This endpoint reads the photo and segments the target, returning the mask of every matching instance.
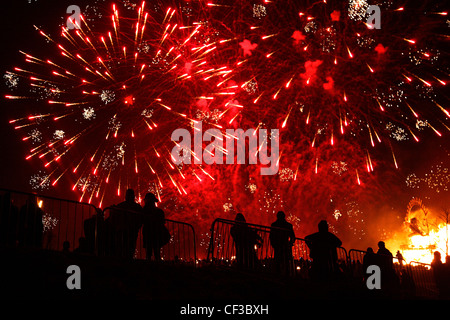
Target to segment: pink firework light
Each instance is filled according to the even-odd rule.
[[[119,1],[106,8],[100,26],[93,28],[82,15],[78,27],[70,30],[64,25],[57,39],[36,27],[37,31],[56,51],[43,58],[23,51],[26,66],[16,67],[9,73],[27,83],[23,94],[7,95],[6,99],[33,101],[33,111],[28,116],[10,121],[14,128],[23,132],[23,140],[31,144],[27,159],[40,161],[49,174],[44,178],[54,186],[65,176],[72,180],[72,189],[79,194],[79,201],[94,202],[101,207],[105,201],[111,202],[115,195],[122,198],[126,187],[136,188],[140,200],[147,191],[153,191],[160,198],[162,189],[168,188],[180,195],[187,194],[186,187],[213,178],[204,167],[194,165],[187,168],[173,165],[170,152],[175,144],[171,140],[171,133],[178,128],[191,128],[196,121],[203,121],[203,128],[221,128],[220,117],[228,97],[235,93],[223,80],[224,76],[232,72],[225,63],[215,56],[218,44],[217,33],[202,16],[202,6],[196,8],[195,18],[174,4],[151,8],[145,1],[133,10],[125,10]]]

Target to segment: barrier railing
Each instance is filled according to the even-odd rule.
[[[270,243],[270,227],[248,223],[237,223],[236,221],[218,218],[212,222],[211,229],[211,236],[207,256],[207,260],[221,265],[231,266],[235,266],[258,271],[268,271],[274,269],[274,250]],[[291,273],[294,267],[293,263],[293,259],[287,259],[288,265],[281,266],[288,272]]]
[[[258,225],[250,223],[239,223],[233,220],[219,219],[214,220],[211,226],[211,237],[206,260],[219,264],[230,266],[234,265],[262,271],[280,271],[283,273],[291,275],[298,275],[302,277],[308,277],[311,266],[310,252],[305,240],[297,237],[292,247],[292,258],[285,259],[281,259],[281,265],[276,265],[279,261],[275,259],[275,253],[270,241],[270,234],[271,230],[285,230],[268,226]],[[246,234],[250,234],[249,238],[250,244],[247,248],[241,249],[237,244],[236,237],[233,233],[233,228],[239,225],[247,228]],[[345,265],[347,258],[347,253],[345,248],[337,248],[338,262]],[[291,252],[287,254],[290,256]]]
[[[132,235],[126,227],[129,221],[120,221],[121,217],[111,223],[110,211],[114,207],[109,207],[102,210],[91,204],[37,194],[5,189],[0,189],[0,246],[19,247],[32,247],[58,251],[71,251],[101,256],[114,256],[129,257],[137,259],[146,259],[147,250],[144,246],[143,242],[142,219],[136,217],[135,226],[140,225],[135,231],[136,236]],[[165,228],[171,236],[158,252],[162,260],[186,262],[196,264],[197,259],[195,230],[191,224],[165,218]],[[133,242],[130,236],[134,237],[134,245],[129,244]]]
[[[408,270],[411,277],[414,282],[416,295],[420,297],[436,298],[440,295],[439,290],[437,286],[436,281],[435,275],[432,268],[430,264],[427,264],[414,261],[411,261],[408,266]]]
[[[408,263],[404,260],[400,260],[396,257],[392,257],[392,268],[395,273],[395,277],[393,285],[397,285],[404,294],[411,294],[418,297],[437,298],[439,293],[431,266],[431,265],[413,261]],[[348,255],[348,265],[354,279],[364,279],[366,275],[366,268],[371,264],[379,264],[376,259],[378,255],[374,253],[370,257],[366,251],[351,249]]]
[[[93,205],[86,203],[23,192],[4,189],[0,189],[1,204],[0,211],[0,245],[10,246],[33,247],[42,248],[52,250],[62,250],[69,247],[72,249],[78,245],[78,240],[84,238],[83,221],[95,215],[99,211]]]
[[[196,237],[194,227],[190,224],[174,220],[166,219],[158,226],[151,224],[146,224],[145,213],[122,209],[113,206],[103,209],[103,218],[97,232],[97,240],[99,251],[99,255],[106,255],[132,258],[139,259],[158,260],[191,263],[195,265],[197,261],[196,244]]]

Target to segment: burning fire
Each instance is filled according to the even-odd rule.
[[[437,218],[430,214],[429,210],[425,207],[420,199],[413,198],[408,206],[407,216],[405,218],[403,230],[390,239],[385,241],[387,248],[390,248],[394,256],[398,250],[407,263],[414,261],[429,264],[434,260],[434,251],[439,251],[441,255],[441,260],[444,264],[446,256],[449,255],[449,228],[448,219],[444,224],[441,219]],[[442,218],[446,217],[443,214]]]
[[[428,235],[414,235],[409,238],[409,246],[399,250],[402,252],[403,257],[407,262],[414,261],[430,264],[433,259],[433,255],[435,251],[441,252],[442,262],[445,262],[445,258],[448,253],[448,225],[441,224],[436,230],[431,230]]]

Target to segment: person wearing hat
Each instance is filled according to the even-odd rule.
[[[170,235],[165,225],[165,216],[164,211],[155,205],[159,201],[153,193],[147,193],[144,199],[143,217],[143,227],[142,231],[143,237],[143,245],[146,250],[146,259],[151,260],[153,254],[156,262],[161,260],[161,249],[170,239]]]

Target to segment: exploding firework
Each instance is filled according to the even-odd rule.
[[[4,76],[8,86],[16,90],[18,83],[24,82],[23,94],[6,95],[9,100],[32,100],[35,111],[32,115],[9,121],[17,129],[21,129],[33,145],[26,159],[41,159],[45,168],[51,172],[40,186],[57,183],[63,176],[73,173],[76,180],[72,189],[81,191],[81,200],[96,198],[101,205],[105,192],[113,192],[119,195],[124,188],[132,187],[144,192],[146,187],[138,188],[140,184],[154,183],[162,187],[168,184],[181,194],[186,193],[183,184],[187,178],[193,176],[172,164],[170,151],[174,146],[170,134],[179,127],[190,128],[197,120],[203,120],[203,124],[217,128],[226,98],[234,93],[222,79],[232,71],[214,55],[217,48],[217,33],[200,14],[204,11],[200,5],[194,9],[199,12],[197,21],[189,14],[185,14],[187,5],[182,7],[157,5],[147,9],[144,3],[127,11],[113,3],[111,9],[104,9],[101,21],[93,27],[83,15],[73,31],[63,25],[59,40],[52,37],[43,30],[36,27],[39,34],[57,50],[48,57],[39,57],[22,51],[27,66],[15,68]],[[196,171],[195,177],[203,176],[207,172],[203,169]],[[114,181],[115,190],[108,190],[109,181]],[[139,181],[139,176],[145,177],[145,182]],[[124,2],[124,7],[130,9],[129,3]],[[197,114],[209,116],[199,119]],[[33,186],[38,183],[33,179]]]
[[[448,76],[448,67],[442,56],[442,43],[447,41],[446,12],[440,11],[439,4],[399,7],[388,1],[376,3],[381,10],[382,29],[375,29],[368,21],[368,1],[264,1],[254,4],[239,0],[233,7],[225,1],[214,1],[210,6],[218,11],[228,11],[230,19],[234,24],[228,41],[234,43],[237,58],[236,71],[232,75],[242,90],[235,98],[243,108],[239,111],[243,121],[253,120],[255,124],[262,122],[268,126],[282,129],[281,138],[298,144],[298,150],[303,150],[305,141],[318,150],[335,149],[321,153],[318,161],[328,165],[329,161],[347,163],[347,174],[353,175],[359,184],[361,171],[373,172],[374,162],[371,155],[377,144],[411,140],[419,142],[420,134],[428,130],[442,136],[442,130],[447,130],[450,113],[443,106],[448,100],[443,94]],[[348,140],[354,151],[353,161],[339,156],[343,140]],[[398,165],[393,149],[389,147],[396,169]]]

